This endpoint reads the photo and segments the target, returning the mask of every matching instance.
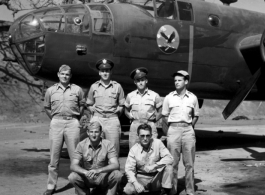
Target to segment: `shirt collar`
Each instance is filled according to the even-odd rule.
[[[101,85],[105,87],[105,85],[108,89],[109,86],[113,86],[113,82],[112,79],[107,87],[104,83],[103,83],[101,79],[100,80],[98,84],[98,86]]]
[[[184,96],[190,97],[189,96],[189,91],[186,89]],[[179,95],[176,90],[173,92],[173,97],[175,95],[179,96]]]
[[[151,138],[151,139],[148,151],[153,150],[153,138]],[[140,143],[139,142],[141,153],[145,150],[144,149]]]
[[[146,88],[143,94],[140,93],[138,89],[137,89],[136,93],[142,95],[146,95],[144,94],[150,95],[148,88]]]
[[[89,138],[86,139],[88,139],[87,144],[88,142],[88,148],[93,148],[93,147]],[[99,147],[94,149],[96,149],[100,148],[102,145],[102,139],[101,138],[99,145],[97,146]]]
[[[57,88],[58,90],[59,87],[63,89],[64,89],[63,85],[60,83],[58,83]],[[71,84],[69,83],[65,89],[69,87],[71,90]]]

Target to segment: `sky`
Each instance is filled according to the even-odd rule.
[[[265,4],[264,0],[238,0],[238,2],[233,4],[231,4],[231,6],[241,8],[265,13]],[[1,5],[0,8],[0,20],[2,20],[13,21],[13,17],[11,12],[5,7],[7,6]],[[219,1],[221,0],[206,0],[206,1],[214,3],[223,4]],[[27,12],[20,12],[15,16],[16,18],[22,15]]]

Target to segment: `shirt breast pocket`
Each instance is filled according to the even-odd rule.
[[[131,99],[130,104],[132,111],[138,111],[139,107],[139,100],[138,100],[134,98],[135,99]]]
[[[51,105],[54,106],[58,106],[58,105],[60,101],[60,96],[55,94],[51,96]]]
[[[105,155],[99,155],[98,158],[98,166],[102,167],[105,166],[106,166],[107,163],[106,160],[107,159]]]
[[[111,104],[116,105],[117,101],[118,94],[115,92],[111,92],[109,96],[110,102]]]
[[[85,168],[89,170],[92,166],[93,164],[93,160],[91,156],[85,156],[87,157],[83,156],[84,162],[83,160],[84,166]]]
[[[186,109],[186,113],[190,115],[192,114],[194,107],[195,106],[191,104],[187,104],[185,107]]]
[[[95,103],[98,104],[102,104],[103,102],[102,103],[103,99],[102,101],[103,94],[98,91],[94,91],[94,95],[93,96],[95,100]]]
[[[153,100],[147,100],[145,101],[146,111],[154,112],[153,111],[155,103]]]
[[[136,165],[137,169],[141,169],[144,165],[145,167],[145,162],[141,160],[137,160]]]
[[[73,102],[77,102],[78,98],[77,94],[73,93],[72,93],[66,98],[70,101]]]

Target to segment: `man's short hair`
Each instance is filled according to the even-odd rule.
[[[67,65],[63,64],[65,65],[63,65],[59,68],[59,72],[64,71],[65,71],[69,70],[71,73],[71,67]]]
[[[88,124],[87,132],[88,131],[95,129],[98,129],[98,127],[100,131],[102,131],[102,127],[100,123],[96,121],[94,121]]]
[[[150,125],[146,123],[139,125],[137,129],[137,134],[139,135],[140,130],[146,130],[150,132],[151,135],[152,133],[152,129]]]

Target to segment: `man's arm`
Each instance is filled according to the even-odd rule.
[[[107,165],[107,166],[96,169],[89,170],[87,174],[87,176],[90,178],[94,178],[92,177],[96,176],[101,173],[105,173],[112,172],[114,170],[119,170],[119,166],[120,168],[119,163],[117,157],[112,157],[114,158],[109,159],[109,165]]]
[[[87,170],[83,168],[79,165],[80,161],[79,159],[73,159],[70,166],[70,170],[77,173],[82,175],[86,175],[87,171],[88,172]]]
[[[195,127],[196,122],[197,123],[199,116],[194,116],[192,120],[192,124],[193,130]]]
[[[82,88],[80,88],[78,96],[80,97],[78,97],[79,99],[79,120],[80,120],[84,112],[85,103],[86,101],[85,100],[85,96],[83,91]]]
[[[44,109],[47,115],[50,119],[52,119],[51,108],[51,101],[50,88],[48,88],[45,94],[44,101]]]
[[[158,146],[159,150],[160,160],[158,161],[154,164],[149,166],[145,166],[145,171],[148,172],[153,172],[162,170],[159,168],[163,168],[166,165],[171,165],[173,162],[173,158],[169,151],[161,141],[159,141],[159,148]]]
[[[160,120],[162,117],[162,105],[161,107],[157,109],[156,122]]]
[[[194,107],[192,119],[192,124],[193,130],[195,127],[195,125],[198,120],[199,116],[199,106],[197,97],[196,97],[194,105]]]
[[[168,117],[170,113],[169,112],[169,107],[168,96],[166,96],[163,103],[162,112],[162,116],[163,120],[162,118],[163,121],[162,121],[164,128],[162,128],[164,134],[167,135],[168,127]]]
[[[51,120],[52,118],[51,111],[52,110],[46,107],[44,107],[44,109],[47,115]]]
[[[129,108],[125,107],[125,115],[126,115],[128,119],[133,120],[134,119],[129,110]]]
[[[87,108],[91,114],[93,114],[95,110],[93,106],[95,102],[94,96],[92,95],[94,95],[93,92],[93,87],[92,86],[94,85],[92,85],[89,90],[87,97],[86,104],[87,104]]]
[[[131,149],[128,155],[127,160],[125,166],[125,172],[128,179],[128,183],[129,182],[133,184],[137,192],[140,193],[144,191],[145,190],[143,186],[143,185],[140,184],[137,180],[135,176],[136,172],[136,161],[134,153],[132,149]]]
[[[124,109],[124,106],[125,98],[123,89],[119,83],[118,90],[118,105],[117,109],[115,113],[116,113],[120,116],[122,113]]]

